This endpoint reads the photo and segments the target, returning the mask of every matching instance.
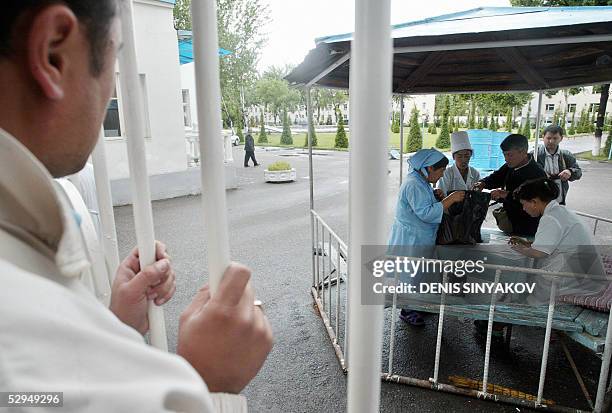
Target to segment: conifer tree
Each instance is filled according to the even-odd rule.
[[[289,123],[289,117],[286,110],[283,113],[283,130],[281,136],[280,143],[286,145],[293,145],[293,140]]]
[[[422,144],[423,138],[421,133],[421,129],[419,125],[418,116],[418,111],[415,106],[411,113],[410,121],[409,126],[409,133],[406,150],[408,152],[415,152],[422,149]]]
[[[258,143],[268,143],[267,134],[265,130],[264,116],[262,111],[260,118],[260,131],[258,139]]]

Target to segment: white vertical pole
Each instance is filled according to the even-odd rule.
[[[558,280],[554,279],[552,283],[550,295],[549,306],[547,317],[547,321],[545,333],[544,345],[541,366],[538,390],[536,404],[538,407],[542,403],[546,374],[549,353],[551,333],[552,333],[552,327],[555,305],[558,286]]]
[[[155,261],[155,239],[154,234],[150,192],[146,160],[144,134],[144,116],[141,92],[137,66],[135,36],[132,1],[123,1],[122,5],[121,22],[123,37],[123,47],[119,54],[120,81],[127,135],[126,141],[129,163],[131,187],[137,240],[141,268],[151,264]],[[156,348],[167,351],[167,342],[163,309],[150,301],[148,312],[151,344]]]
[[[391,96],[391,79],[392,45],[390,29],[390,0],[355,0],[355,32],[352,44],[352,61],[350,67],[351,131],[349,181],[349,237],[350,243],[349,264],[350,272],[355,278],[349,284],[349,329],[348,412],[379,412],[383,316],[382,305],[364,305],[361,301],[361,264],[375,257],[362,256],[362,246],[386,244],[386,231],[384,215],[380,211],[386,211],[386,185],[388,132],[388,112]]]
[[[604,349],[604,352],[602,358],[602,363],[595,402],[595,406],[594,413],[602,413],[604,405],[606,391],[605,391],[610,369],[610,365],[612,356],[612,312],[611,310],[608,320],[608,324]]]
[[[221,131],[222,124],[221,113],[221,93],[220,88],[216,4],[215,0],[202,0],[192,2],[192,16],[196,90],[198,113],[200,155],[201,153],[202,196],[207,239],[207,246],[209,269],[209,282],[211,290],[214,293],[226,268],[230,263],[225,187],[225,176],[223,162],[223,141]]]
[[[399,184],[401,188],[403,180],[403,162],[404,140],[404,125],[403,127],[404,121],[404,96],[402,93],[400,96],[400,160],[400,172],[399,170],[400,175]]]
[[[109,272],[109,280],[112,285],[115,273],[120,263],[116,230],[110,183],[108,175],[108,169],[106,161],[106,156],[104,138],[104,131],[102,127],[100,134],[99,139],[92,153],[92,161],[94,168],[94,176],[100,216],[101,230],[100,238],[101,237],[107,265]]]
[[[310,125],[312,117],[311,99],[310,88],[305,88],[306,98],[307,122],[308,161],[309,159],[309,192],[310,204],[309,202],[310,211],[314,211],[314,187],[313,166],[312,143],[311,129]],[[312,263],[313,287],[316,286],[315,277],[315,258],[314,254],[317,250],[318,246],[315,244],[314,231],[315,218],[310,212],[311,222],[311,237],[313,245],[312,258]]]
[[[537,161],[539,141],[540,126],[541,118],[542,95],[542,93],[541,89],[538,93],[538,104],[537,108],[536,125],[534,153],[534,160],[536,160]],[[529,122],[529,118],[527,121]]]

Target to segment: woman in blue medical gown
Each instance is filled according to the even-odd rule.
[[[419,150],[407,161],[411,169],[401,187],[397,202],[395,218],[389,240],[390,250],[402,251],[401,255],[418,256],[426,256],[426,250],[433,249],[439,224],[441,223],[443,212],[456,202],[463,202],[465,191],[456,191],[440,200],[432,187],[442,176],[449,162],[447,158],[440,152],[432,148]],[[399,317],[406,322],[413,325],[424,325],[423,317],[419,312],[407,309],[402,309]],[[412,283],[417,283],[419,275],[412,280]],[[402,247],[397,250],[393,247]]]

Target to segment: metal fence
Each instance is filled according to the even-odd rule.
[[[435,362],[431,378],[422,379],[393,374],[394,364],[395,330],[397,307],[397,293],[392,296],[387,371],[381,372],[381,380],[404,384],[466,396],[532,408],[558,412],[580,412],[584,410],[553,404],[544,399],[544,389],[557,291],[558,281],[566,277],[586,277],[586,274],[556,273],[540,270],[520,268],[522,272],[532,274],[554,276],[549,300],[537,396],[533,398],[529,397],[516,397],[515,393],[498,392],[499,386],[494,386],[489,383],[489,378],[493,324],[495,316],[497,295],[492,292],[488,315],[484,364],[481,380],[477,382],[479,390],[468,389],[439,382],[440,361],[447,295],[444,291],[440,294],[439,316],[435,352]],[[312,295],[341,367],[346,374],[350,368],[346,359],[349,349],[348,337],[347,306],[347,284],[351,278],[348,272],[348,247],[328,224],[313,210],[310,211],[314,226],[312,245],[313,256],[312,265]],[[592,412],[603,413],[606,396],[612,391],[612,383],[606,388],[610,371],[610,361],[612,353],[612,311],[609,318],[595,402]],[[515,267],[488,264],[484,266],[495,271],[494,283],[500,283],[505,272],[517,271]],[[592,219],[612,223],[610,219],[579,213],[579,215]],[[443,284],[447,281],[448,273],[443,273]]]

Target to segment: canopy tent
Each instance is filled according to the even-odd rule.
[[[393,92],[404,94],[423,94],[447,92],[463,92],[532,91],[609,82],[612,78],[612,7],[498,8],[483,7],[465,11],[392,26],[393,49]],[[350,52],[353,35],[350,33],[316,38],[316,48],[310,51],[303,62],[286,77],[290,84],[298,86],[319,86],[335,88],[348,88]]]
[[[180,65],[190,63],[194,61],[193,47],[192,32],[185,30],[178,30],[178,39],[179,57]],[[223,56],[230,55],[232,52],[222,48],[218,48],[218,52],[219,56]]]
[[[442,338],[444,297],[441,302],[433,379],[423,380],[391,374],[394,335],[390,334],[389,373],[380,373],[382,322],[382,308],[361,304],[361,282],[347,282],[344,346],[339,341],[339,304],[336,303],[335,332],[331,321],[332,309],[331,287],[335,282],[338,303],[340,282],[362,272],[362,245],[384,245],[384,234],[380,235],[381,211],[386,209],[385,196],[375,192],[385,186],[386,156],[378,150],[386,146],[388,133],[388,106],[383,99],[390,90],[397,94],[463,93],[539,91],[537,127],[539,128],[543,90],[612,82],[612,7],[542,8],[482,8],[391,26],[387,25],[389,0],[382,1],[374,7],[368,0],[356,0],[356,34],[342,34],[320,38],[301,64],[285,77],[291,85],[305,88],[309,123],[313,121],[309,89],[314,86],[350,89],[352,134],[349,171],[349,243],[345,245],[315,211],[311,138],[309,133],[309,163],[313,283],[312,294],[337,356],[344,371],[349,373],[348,390],[348,411],[377,411],[379,407],[379,379],[468,395],[466,391],[438,382]],[[550,299],[537,398],[528,404],[513,397],[504,401],[518,405],[568,412],[567,408],[542,404],[555,299]],[[609,321],[594,407],[595,412],[603,412],[606,389],[612,351],[612,312]],[[489,309],[487,340],[481,391],[474,391],[473,397],[490,398],[488,379],[495,295]],[[326,282],[320,273],[321,263],[325,274],[325,257],[338,259],[336,280],[329,274]],[[388,59],[392,61],[391,83],[385,81]],[[385,27],[392,40],[393,50],[385,50],[389,44],[381,27]],[[347,261],[348,269],[341,275],[340,255]],[[501,270],[497,268],[495,283],[499,282]],[[336,253],[332,249],[332,237],[337,246]],[[396,314],[392,309],[391,325]],[[326,300],[325,287],[330,295]],[[403,140],[400,131],[400,149]],[[321,253],[323,246],[329,251]]]

